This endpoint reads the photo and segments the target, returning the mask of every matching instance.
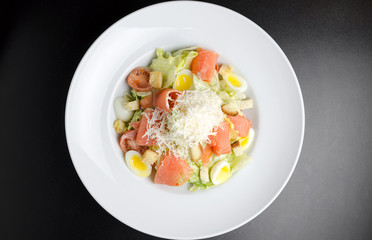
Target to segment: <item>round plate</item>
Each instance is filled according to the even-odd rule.
[[[164,238],[193,239],[215,236],[232,230],[251,220],[268,207],[278,195],[288,181],[296,165],[302,144],[304,132],[304,108],[300,88],[294,72],[287,58],[277,44],[258,26],[240,14],[220,6],[200,2],[178,1],[153,5],[132,13],[116,23],[103,33],[88,50],[78,67],[71,84],[67,100],[65,124],[68,146],[76,171],[89,192],[104,209],[123,223],[145,233]],[[112,127],[115,117],[113,111],[113,99],[129,89],[125,81],[126,76],[134,67],[149,64],[154,55],[156,48],[161,47],[170,50],[191,46],[201,46],[218,52],[220,56],[219,61],[233,65],[247,81],[250,87],[246,94],[254,99],[255,109],[247,113],[251,119],[256,133],[255,143],[250,152],[252,159],[250,164],[233,176],[230,180],[219,186],[206,191],[188,192],[186,187],[179,188],[153,184],[150,178],[144,179],[135,176],[125,165],[122,153],[119,148],[117,136]]]

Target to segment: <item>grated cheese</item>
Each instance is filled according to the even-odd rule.
[[[143,137],[146,137],[157,140],[157,147],[156,151],[161,154],[169,150],[173,152],[178,157],[187,158],[188,156],[189,148],[198,144],[203,144],[210,143],[209,136],[215,134],[212,130],[220,124],[224,119],[224,115],[221,109],[222,101],[220,97],[216,93],[209,89],[204,90],[189,90],[182,93],[176,100],[171,114],[158,108],[155,108],[152,119],[148,119],[147,131]]]

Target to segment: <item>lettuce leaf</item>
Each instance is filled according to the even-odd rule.
[[[195,46],[193,47],[185,48],[177,50],[172,53],[173,56],[181,55],[187,53],[191,51],[195,51],[196,52],[197,47]]]
[[[200,167],[202,163],[200,162],[196,162],[189,160],[189,165],[193,170],[194,171],[192,176],[189,181],[192,185],[189,189],[191,191],[196,191],[200,189],[206,189],[214,185],[210,180],[207,182],[202,182],[200,178]],[[209,168],[208,171],[210,170]]]
[[[133,115],[131,121],[130,119],[129,123],[135,122],[140,120],[141,116],[141,115],[143,111],[142,109],[138,109],[140,110],[136,110]],[[133,127],[129,125],[128,126],[128,130],[133,130]]]
[[[184,69],[190,69],[190,65],[193,58],[197,56],[197,52],[193,50],[183,49],[181,49],[171,55],[175,58],[174,63],[176,66],[177,67],[176,72],[177,73]],[[189,49],[191,49],[190,47]]]
[[[215,71],[215,73],[212,79],[209,84],[210,87],[213,91],[218,92],[220,91],[220,83],[217,71]]]
[[[196,90],[205,90],[210,88],[209,84],[206,82],[200,79],[195,75],[193,75],[193,88]]]
[[[194,48],[181,49],[173,53],[167,52],[159,48],[156,52],[157,58],[153,59],[151,64],[149,68],[154,71],[162,72],[163,78],[163,87],[168,87],[172,85],[178,72],[184,69],[189,69],[192,60],[197,54],[197,52],[193,50]]]
[[[151,64],[149,68],[154,71],[158,71],[162,73],[163,77],[163,87],[167,87],[171,85],[175,78],[176,72],[176,66],[172,63],[173,59],[172,55],[168,52],[164,52],[164,50],[159,48],[156,51],[157,58],[153,59]]]
[[[224,91],[229,95],[231,99],[236,100],[241,100],[245,98],[246,98],[245,94],[242,92],[238,90],[236,90],[230,87],[226,84],[225,83],[223,89],[220,90]]]
[[[132,89],[131,92],[132,93],[127,93],[124,95],[124,99],[128,102],[134,101],[137,100],[141,100],[142,98],[138,93],[136,90]]]
[[[250,162],[251,158],[250,155],[249,157],[246,153],[241,154],[243,155],[237,156],[231,153],[232,157],[229,161],[228,161],[230,165],[231,172],[232,174],[239,170],[243,168]]]
[[[210,182],[205,184],[206,183],[202,183],[201,181],[197,182],[193,182],[191,188],[190,186],[189,191],[193,192],[197,191],[201,189],[206,189],[212,186],[214,186],[214,184]]]
[[[227,92],[223,91],[220,91],[218,94],[218,95],[224,103],[228,103],[232,100],[230,96]]]
[[[131,94],[127,93],[122,97],[125,99],[125,102],[130,102],[135,100],[135,99]]]

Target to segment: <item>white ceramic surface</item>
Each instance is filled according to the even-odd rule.
[[[80,63],[72,81],[67,101],[65,122],[68,146],[76,171],[89,192],[103,208],[123,223],[145,233],[165,238],[194,239],[215,236],[232,230],[251,220],[268,207],[281,191],[289,179],[296,165],[302,145],[304,130],[304,108],[300,88],[294,72],[288,60],[277,44],[258,26],[240,14],[220,6],[198,2],[177,1],[158,4],[137,11],[120,20],[103,33],[90,48]],[[218,52],[221,56],[219,62],[231,63],[247,81],[250,87],[247,94],[255,99],[255,109],[246,113],[251,120],[256,131],[255,143],[250,152],[253,158],[250,164],[225,183],[208,191],[188,192],[186,187],[177,188],[153,184],[150,179],[141,179],[132,174],[125,164],[112,125],[115,118],[112,104],[115,97],[123,94],[129,88],[125,83],[125,77],[135,66],[148,65],[157,47],[162,47],[169,50],[196,45],[201,46]]]

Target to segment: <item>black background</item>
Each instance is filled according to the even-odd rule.
[[[298,165],[287,186],[278,198],[265,212],[249,223],[234,231],[215,238],[218,239],[372,239],[372,143],[372,98],[372,5],[370,1],[352,1],[267,0],[263,1],[212,1],[232,9],[248,17],[268,32],[284,51],[295,69],[304,95],[306,118],[306,128],[304,144]],[[66,144],[64,126],[65,103],[70,82],[77,66],[87,49],[102,32],[116,21],[135,10],[149,5],[157,1],[14,1],[0,4],[0,79],[1,189],[0,239],[154,239],[149,236],[128,227],[111,216],[97,204],[84,187],[74,169]]]

